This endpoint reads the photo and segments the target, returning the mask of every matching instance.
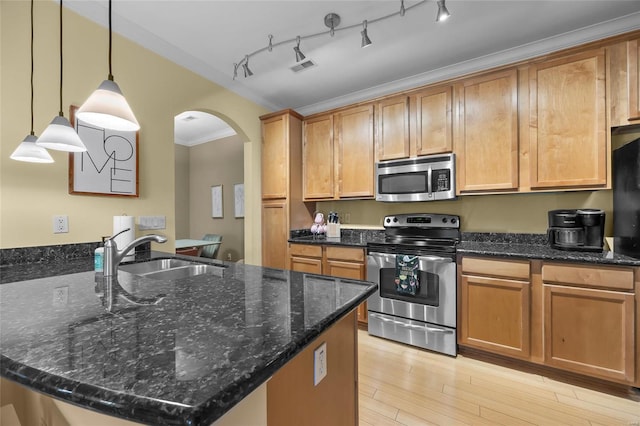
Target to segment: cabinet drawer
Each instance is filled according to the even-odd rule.
[[[634,286],[634,277],[633,270],[626,268],[596,266],[582,266],[551,264],[544,264],[542,268],[542,278],[544,283],[554,283],[571,285],[583,287],[595,287],[620,290],[633,290]]]
[[[322,258],[322,246],[320,245],[291,244],[290,245],[290,255],[293,255]]]
[[[529,280],[530,274],[530,266],[529,261],[505,260],[499,260],[483,258],[463,257],[462,262],[462,272],[466,274],[473,274],[508,277]]]
[[[351,261],[364,262],[364,250],[362,249],[329,246],[325,246],[326,248],[326,254],[328,259],[337,259],[347,261]]]

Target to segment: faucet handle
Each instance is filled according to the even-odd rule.
[[[116,237],[125,232],[130,231],[131,228],[128,228],[124,229],[112,236],[107,239],[109,240],[114,240]]]

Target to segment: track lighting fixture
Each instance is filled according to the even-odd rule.
[[[31,130],[29,135],[27,135],[10,156],[11,159],[24,162],[43,163],[54,163],[53,159],[46,149],[37,145],[36,144],[37,139],[33,130],[34,114],[34,109],[33,105],[34,101],[33,88],[34,60],[33,50],[34,32],[34,16],[33,12],[34,8],[34,0],[31,0],[31,85],[31,99],[30,103],[31,111]]]
[[[133,112],[114,79],[112,73],[112,0],[109,0],[109,49],[108,54],[109,70],[108,79],[103,81],[100,85],[77,111],[77,117],[87,123],[100,127],[114,130],[129,131],[136,131],[141,128]]]
[[[436,22],[442,22],[446,20],[450,17],[450,14],[446,7],[445,2],[445,0],[438,0],[437,2],[438,10],[437,15]]]
[[[361,31],[362,40],[361,45],[362,49],[363,48],[370,46],[372,43],[368,36],[367,31],[367,20],[363,20],[363,31]]]
[[[360,23],[352,24],[347,26],[339,27],[341,20],[340,16],[335,13],[329,13],[324,18],[324,24],[329,30],[307,35],[300,35],[295,38],[273,43],[273,35],[268,36],[268,45],[262,48],[248,54],[238,62],[233,64],[233,80],[237,77],[239,68],[243,67],[245,78],[254,74],[247,67],[249,58],[265,51],[271,52],[273,48],[284,44],[295,43],[293,49],[296,55],[296,62],[300,62],[306,59],[305,55],[300,50],[300,41],[328,35],[333,37],[337,31],[343,31],[358,28],[362,25],[361,37],[362,35],[361,47],[366,47],[372,44],[368,36],[367,25],[372,24],[397,16],[404,16],[406,12],[424,4],[431,3],[433,1],[421,0],[409,6],[405,6],[404,0],[400,0],[400,8],[395,12],[372,19],[364,20]],[[439,22],[446,20],[450,15],[445,5],[445,0],[437,0],[438,12],[436,21]]]
[[[297,41],[297,45],[293,48],[295,53],[296,58],[296,62],[300,62],[304,60],[306,58],[304,54],[300,51],[300,36],[298,36],[296,40]]]
[[[62,109],[63,101],[63,35],[63,1],[60,0],[59,13],[59,41],[60,63],[60,75],[59,114],[51,122],[43,132],[36,142],[37,145],[45,148],[62,151],[73,152],[83,152],[88,150],[75,130],[64,116]]]

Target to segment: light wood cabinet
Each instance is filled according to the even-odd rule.
[[[373,104],[352,108],[334,114],[334,126],[335,148],[337,152],[337,180],[338,188],[337,192],[338,198],[371,198],[375,197],[374,188],[374,157]]]
[[[460,297],[461,302],[459,343],[500,354],[525,359],[530,358],[530,300],[531,294],[529,262],[507,260],[464,257],[461,262]]]
[[[378,102],[376,106],[376,138],[375,142],[376,150],[376,161],[381,161],[408,158],[410,157],[409,105],[409,100],[408,96],[403,95]]]
[[[335,193],[334,172],[334,152],[333,115],[329,114],[309,119],[304,122],[303,137],[303,197],[306,200],[323,199],[329,199],[333,198]]]
[[[457,193],[514,190],[518,190],[518,80],[517,69],[510,69],[466,80],[456,86],[458,105],[457,124],[454,128],[456,132],[454,139],[454,149],[457,165]]]
[[[411,116],[414,121],[413,132],[415,151],[417,156],[452,152],[453,148],[453,90],[451,85],[438,86],[422,90],[412,95],[410,104],[415,113]]]
[[[640,39],[628,41],[627,46],[628,70],[628,82],[629,92],[628,96],[629,102],[629,121],[635,121],[640,120]]]
[[[364,249],[327,245],[307,244],[289,243],[289,269],[296,271],[309,273],[320,274],[349,279],[360,280],[366,280],[366,271],[365,254]],[[359,323],[363,325],[367,325],[367,306],[365,301],[357,307],[357,318]]]
[[[340,110],[336,113],[312,117],[304,122],[303,169],[303,197],[307,201],[348,198],[374,198],[374,149],[373,104]]]
[[[261,162],[262,184],[262,210],[261,214],[262,242],[262,267],[285,268],[288,262],[288,241],[290,229],[298,229],[308,226],[312,221],[313,206],[305,204],[302,200],[302,148],[301,144],[302,132],[302,117],[293,111],[287,110],[260,117],[262,126],[262,155]]]
[[[530,154],[530,184],[532,188],[603,187],[607,187],[607,165],[610,161],[608,150],[605,102],[605,50],[602,48],[562,58],[534,64],[529,68],[530,90],[530,132],[529,136]]]
[[[544,264],[542,270],[542,278],[544,286],[544,334],[545,364],[567,370],[624,383],[635,383],[635,331],[634,282],[632,269],[549,264]]]

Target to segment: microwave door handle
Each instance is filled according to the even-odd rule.
[[[428,167],[427,176],[428,181],[427,184],[427,191],[429,196],[431,196],[432,190],[432,170],[431,166]]]

